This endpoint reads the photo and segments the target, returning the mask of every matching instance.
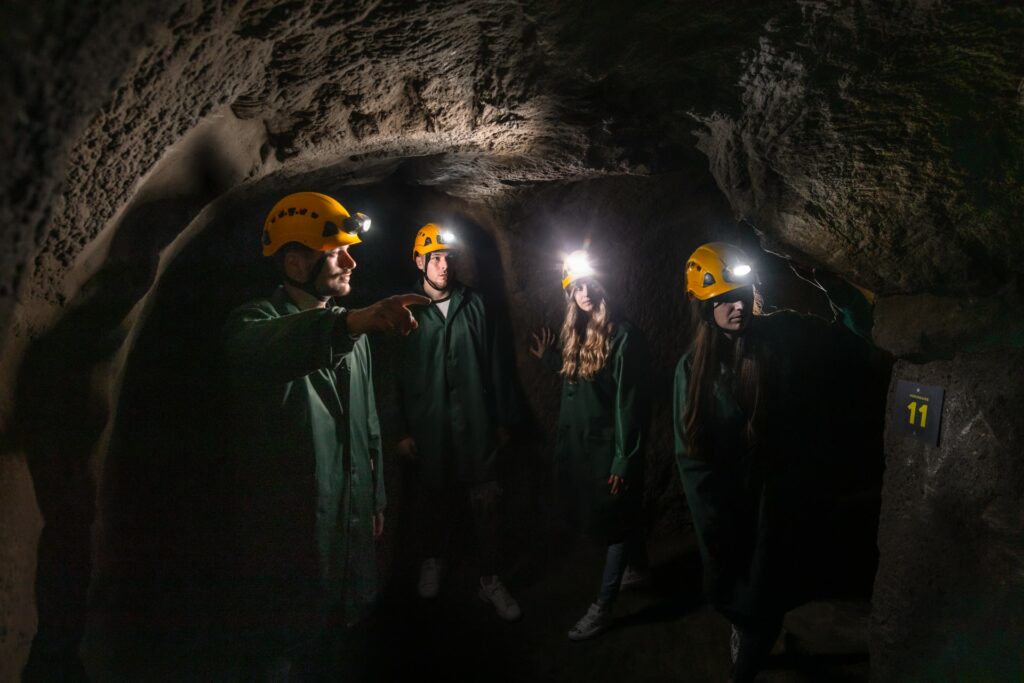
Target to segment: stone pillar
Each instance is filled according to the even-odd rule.
[[[872,681],[984,680],[989,681],[1020,681],[1024,670],[1024,409],[1024,349],[1007,349],[957,354],[952,359],[916,364],[900,359],[893,368],[885,441],[886,463],[879,537],[880,562],[874,590],[870,646]],[[897,383],[901,378],[946,389],[938,448],[901,434],[893,410]]]

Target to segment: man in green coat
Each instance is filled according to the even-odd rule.
[[[419,328],[405,338],[396,378],[405,437],[399,442],[399,452],[413,460],[418,481],[416,521],[423,559],[418,587],[420,597],[429,598],[438,595],[448,534],[456,518],[468,503],[480,548],[481,572],[478,597],[494,606],[499,617],[509,621],[520,618],[521,610],[498,576],[498,507],[501,491],[496,469],[496,453],[507,437],[507,427],[518,421],[509,357],[502,349],[503,341],[479,294],[455,281],[453,265],[456,253],[454,236],[433,223],[418,230],[412,254],[422,278],[416,289],[430,298],[432,304],[414,311]]]
[[[237,465],[238,578],[250,607],[243,612],[256,640],[259,675],[285,675],[294,669],[321,668],[331,640],[361,617],[376,595],[376,564],[374,540],[383,532],[385,497],[380,434],[371,369],[371,351],[365,333],[375,331],[411,332],[417,325],[407,306],[429,301],[418,294],[390,298],[351,312],[331,304],[333,298],[349,294],[351,273],[356,264],[348,251],[370,224],[363,214],[350,215],[339,202],[323,194],[303,192],[286,196],[271,211],[263,230],[263,255],[273,259],[284,283],[269,297],[244,304],[230,314],[224,329],[225,364],[231,382],[233,415],[232,445]]]

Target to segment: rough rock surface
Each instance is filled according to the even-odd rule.
[[[909,295],[882,297],[876,302],[873,335],[874,342],[897,356],[922,360],[950,358],[958,351],[983,351],[1024,346],[1024,303],[1013,285],[988,296],[970,297],[949,297],[930,295]]]
[[[1024,671],[1020,655],[1024,648],[1024,482],[1024,424],[1019,406],[1024,405],[1024,350],[959,355],[952,360],[916,365],[901,361],[895,365],[889,403],[900,378],[945,388],[939,447],[898,435],[888,415],[885,477],[879,539],[880,560],[872,609],[872,678],[878,681],[929,680],[1019,680]]]
[[[698,118],[705,124],[698,147],[710,157],[712,171],[733,207],[781,251],[824,263],[876,291],[978,294],[1022,270],[1024,259],[1024,197],[1020,194],[1024,167],[1024,104],[1021,94],[1024,83],[1024,10],[1014,4],[919,2],[835,2],[804,1],[770,19],[758,43],[745,58],[745,70],[739,82],[741,106],[736,114],[718,112]]]

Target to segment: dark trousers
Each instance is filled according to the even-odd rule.
[[[497,480],[473,486],[454,484],[443,491],[434,491],[424,488],[418,492],[414,509],[414,529],[419,543],[418,554],[421,559],[433,557],[446,557],[450,550],[452,531],[467,514],[471,517],[479,550],[480,571],[482,576],[498,575],[500,549],[499,538],[499,513],[502,490]]]
[[[784,615],[779,615],[756,624],[742,627],[736,626],[739,636],[739,647],[733,671],[733,683],[748,683],[754,680],[764,663],[780,633]]]

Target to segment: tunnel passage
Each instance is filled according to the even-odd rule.
[[[561,302],[547,287],[546,255],[592,230],[614,248],[635,321],[651,333],[655,367],[666,381],[686,334],[678,295],[680,260],[702,239],[723,238],[838,273],[876,293],[874,341],[897,358],[893,378],[945,386],[950,405],[937,446],[904,439],[886,411],[886,481],[877,540],[880,565],[871,605],[871,675],[879,680],[928,677],[939,668],[963,677],[1019,678],[1020,519],[1019,428],[1014,358],[1022,342],[1021,242],[1021,12],[1006,3],[723,3],[350,3],[344,7],[253,1],[237,5],[10,6],[2,75],[13,104],[1,111],[4,148],[0,300],[3,445],[1,537],[4,545],[0,676],[16,676],[37,647],[30,674],[42,660],[76,672],[78,641],[85,621],[117,613],[129,567],[147,567],[144,596],[157,606],[177,593],[178,640],[161,638],[175,623],[145,624],[170,653],[189,649],[210,610],[204,599],[219,577],[216,483],[229,475],[221,461],[201,457],[212,431],[176,426],[211,419],[216,396],[194,381],[211,369],[202,352],[228,299],[268,283],[247,258],[236,214],[258,225],[257,205],[306,181],[347,196],[407,201],[394,220],[417,222],[419,204],[475,227],[485,264],[476,274],[508,308],[524,393],[537,420],[520,450],[530,462],[542,460],[558,390],[523,351],[529,330],[559,317]],[[685,508],[670,462],[669,407],[656,405],[647,521],[653,528],[685,529]],[[775,291],[778,305],[829,315],[817,293],[792,283]],[[227,125],[202,154],[179,147],[215,118]],[[544,508],[544,498],[523,482],[513,508],[526,518]],[[356,296],[375,294],[408,277],[397,262]],[[192,553],[175,555],[146,533],[166,534]],[[775,285],[789,273],[784,263],[765,255]],[[183,586],[190,571],[214,576],[205,587]],[[212,281],[217,293],[198,302],[190,289]],[[113,661],[93,667],[181,663],[171,655],[165,662]],[[178,494],[208,484],[186,511]],[[159,189],[159,168],[187,174]],[[152,359],[173,359],[192,373],[180,376]],[[159,392],[172,385],[180,397],[162,408]],[[182,310],[204,324],[178,330]],[[225,250],[220,266],[209,262],[219,243]],[[566,676],[560,663],[532,662]],[[229,228],[218,244],[208,227]],[[190,452],[176,462],[170,442]]]
[[[659,383],[646,510],[649,526],[675,536],[688,525],[672,461],[667,381],[686,333],[679,306],[666,299],[664,285],[628,263],[644,263],[671,272],[676,257],[662,247],[680,224],[716,224],[720,231],[707,236],[754,243],[747,227],[733,222],[706,175],[698,170],[663,181],[606,179],[550,188],[505,217],[405,183],[400,163],[391,178],[368,185],[343,185],[331,169],[288,180],[272,177],[221,198],[205,208],[163,253],[158,277],[139,308],[116,368],[109,428],[96,446],[104,420],[75,434],[93,438],[77,451],[97,449],[101,482],[93,556],[76,536],[83,555],[94,564],[87,609],[82,596],[77,617],[90,623],[82,651],[90,673],[101,678],[185,677],[212,674],[231,679],[251,645],[249,617],[231,600],[237,583],[232,492],[241,464],[227,459],[220,329],[229,309],[274,287],[276,279],[260,258],[254,232],[284,184],[322,188],[373,216],[376,228],[354,253],[358,260],[352,307],[410,287],[417,276],[409,260],[409,239],[417,224],[438,219],[458,230],[473,255],[461,265],[462,276],[496,303],[495,310],[507,320],[517,357],[524,403],[535,424],[524,424],[505,463],[509,488],[509,552],[514,558],[512,580],[541,586],[560,556],[546,519],[558,508],[549,498],[551,436],[557,404],[557,385],[525,353],[529,332],[541,325],[556,326],[565,304],[558,286],[559,252],[586,239],[602,243],[610,263],[623,259],[608,287],[621,292],[621,306],[637,324],[652,331]],[[873,546],[880,460],[876,454],[860,491],[876,498],[848,519],[849,556],[835,562],[846,578],[829,581],[825,595],[866,599],[874,566]],[[381,572],[397,576],[388,593],[401,597],[408,589],[408,540],[403,517],[405,475],[389,446],[385,470],[393,489],[390,515],[396,526],[381,544]],[[785,262],[763,254],[763,270],[776,284],[765,292],[767,306],[806,305],[827,316],[827,306],[790,274]],[[394,434],[391,346],[382,338],[376,341],[379,396],[385,435]],[[877,426],[859,456],[879,452]],[[693,184],[693,201],[679,202],[676,186]],[[624,228],[635,220],[647,227],[639,240]],[[87,585],[88,565],[68,575]],[[95,291],[123,291],[121,278]],[[496,229],[495,221],[510,227],[512,238]],[[89,478],[68,476],[87,490]],[[130,212],[121,229],[131,234]],[[407,608],[393,606],[390,614],[401,615]],[[113,311],[113,323],[119,321],[124,309]],[[385,634],[394,628],[383,616]]]

